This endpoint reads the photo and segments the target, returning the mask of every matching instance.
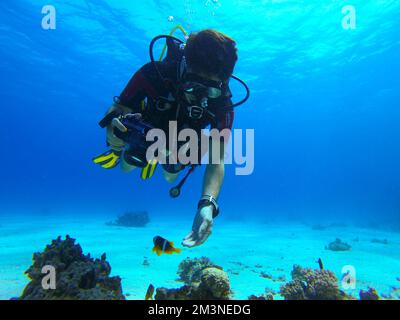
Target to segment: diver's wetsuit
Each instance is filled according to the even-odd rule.
[[[168,134],[168,129],[169,121],[177,121],[178,125],[178,131],[185,128],[190,128],[195,130],[199,133],[201,129],[204,129],[210,126],[219,130],[228,129],[232,128],[234,113],[232,106],[230,89],[226,95],[216,99],[208,99],[208,110],[215,114],[215,118],[208,117],[204,117],[198,120],[189,117],[187,112],[181,108],[174,98],[172,87],[168,88],[164,81],[160,77],[152,63],[148,63],[138,70],[129,82],[119,97],[119,102],[133,111],[142,113],[144,120],[155,127],[163,130]],[[164,78],[169,79],[175,88],[178,82],[178,68],[179,62],[164,61],[162,62],[156,62],[159,69]],[[144,111],[140,108],[140,102],[146,100],[146,107]]]

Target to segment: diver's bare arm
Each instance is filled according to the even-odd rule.
[[[217,200],[221,189],[224,177],[225,170],[224,161],[224,145],[225,144],[221,143],[220,148],[220,160],[218,164],[212,164],[210,155],[210,163],[207,165],[204,177],[202,195],[208,195],[213,197]],[[217,145],[213,148],[218,147]],[[212,151],[213,146],[211,146]]]
[[[207,205],[198,210],[193,222],[192,229],[184,239],[182,245],[189,248],[203,244],[208,238],[212,232],[214,211],[211,205]],[[212,164],[211,160],[207,166],[204,177],[202,195],[207,195],[217,199],[221,189],[224,177],[224,145],[222,142],[220,147],[215,145],[210,147],[210,154],[214,150],[220,149],[219,159],[220,159],[219,163]]]

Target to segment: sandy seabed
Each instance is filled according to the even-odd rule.
[[[85,254],[90,253],[92,257],[98,257],[105,252],[112,267],[112,275],[119,275],[122,279],[123,293],[130,299],[143,299],[148,286],[151,282],[155,287],[175,288],[183,284],[177,280],[176,272],[180,262],[185,258],[207,256],[215,263],[223,267],[229,274],[234,299],[245,299],[252,294],[259,295],[264,293],[266,289],[276,291],[275,299],[283,299],[278,295],[280,286],[291,279],[290,273],[295,263],[305,267],[318,268],[317,260],[321,257],[326,269],[332,270],[341,279],[343,266],[348,265],[354,266],[356,271],[356,289],[345,291],[357,297],[360,289],[365,289],[369,286],[376,288],[380,294],[388,294],[400,286],[400,233],[395,233],[350,227],[334,227],[321,231],[314,230],[308,225],[292,223],[270,224],[255,222],[216,220],[213,234],[205,244],[192,250],[184,248],[180,254],[156,256],[152,251],[152,239],[157,234],[175,242],[178,248],[183,237],[189,230],[192,222],[189,218],[184,221],[154,221],[144,228],[127,228],[106,226],[107,217],[82,217],[63,214],[58,216],[0,216],[0,299],[8,299],[19,296],[29,280],[23,273],[32,264],[32,253],[43,250],[45,246],[58,236],[69,234],[81,245]],[[352,251],[334,252],[325,249],[325,245],[338,238],[352,245]],[[371,239],[387,239],[389,244],[371,243]],[[146,256],[150,265],[142,265]]]

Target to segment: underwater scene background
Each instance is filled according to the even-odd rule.
[[[343,266],[352,265],[357,272],[356,287],[345,292],[358,298],[359,289],[376,288],[383,298],[400,299],[400,108],[400,19],[400,2],[395,0],[260,0],[256,1],[192,0],[167,1],[91,0],[15,0],[0,2],[0,86],[2,121],[0,128],[1,153],[0,194],[0,299],[8,299],[19,296],[29,280],[24,274],[32,262],[32,253],[40,251],[58,235],[76,237],[84,252],[98,258],[105,251],[113,274],[122,277],[122,288],[128,299],[143,299],[150,282],[156,287],[180,287],[176,272],[182,259],[206,256],[227,272],[234,298],[244,299],[272,291],[275,299],[281,299],[280,287],[290,280],[293,264],[318,269],[318,259],[341,280]],[[234,129],[254,129],[254,173],[244,176],[235,175],[236,165],[227,165],[224,183],[219,200],[222,214],[216,219],[213,234],[203,246],[184,250],[180,254],[156,256],[151,252],[153,236],[161,235],[175,242],[177,246],[190,229],[201,192],[203,168],[195,172],[184,187],[180,199],[171,199],[160,169],[150,181],[141,181],[137,171],[126,175],[119,170],[104,170],[94,165],[91,159],[105,150],[105,134],[97,123],[137,69],[149,60],[149,43],[156,35],[169,33],[175,25],[182,25],[189,33],[211,27],[231,36],[237,43],[239,58],[234,73],[247,82],[251,90],[251,100],[235,110]],[[148,211],[151,222],[143,228],[127,228],[111,226],[105,223],[128,211]],[[51,4],[57,9],[57,26],[55,30],[42,30],[42,7]],[[342,7],[351,4],[357,9],[356,29],[347,30],[342,27]],[[347,243],[352,250],[339,251],[329,250],[329,244],[337,238]],[[241,87],[232,86],[235,101],[244,95]]]

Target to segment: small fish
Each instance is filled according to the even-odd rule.
[[[320,257],[317,262],[318,262],[320,270],[324,270],[324,269],[323,263]]]
[[[145,300],[151,300],[153,299],[154,289],[155,289],[153,285],[151,283],[148,288],[145,296]]]
[[[153,238],[153,240],[154,246],[152,250],[154,252],[159,256],[163,253],[169,254],[176,253],[180,253],[182,249],[174,248],[174,243],[167,240],[159,236],[157,236]]]

